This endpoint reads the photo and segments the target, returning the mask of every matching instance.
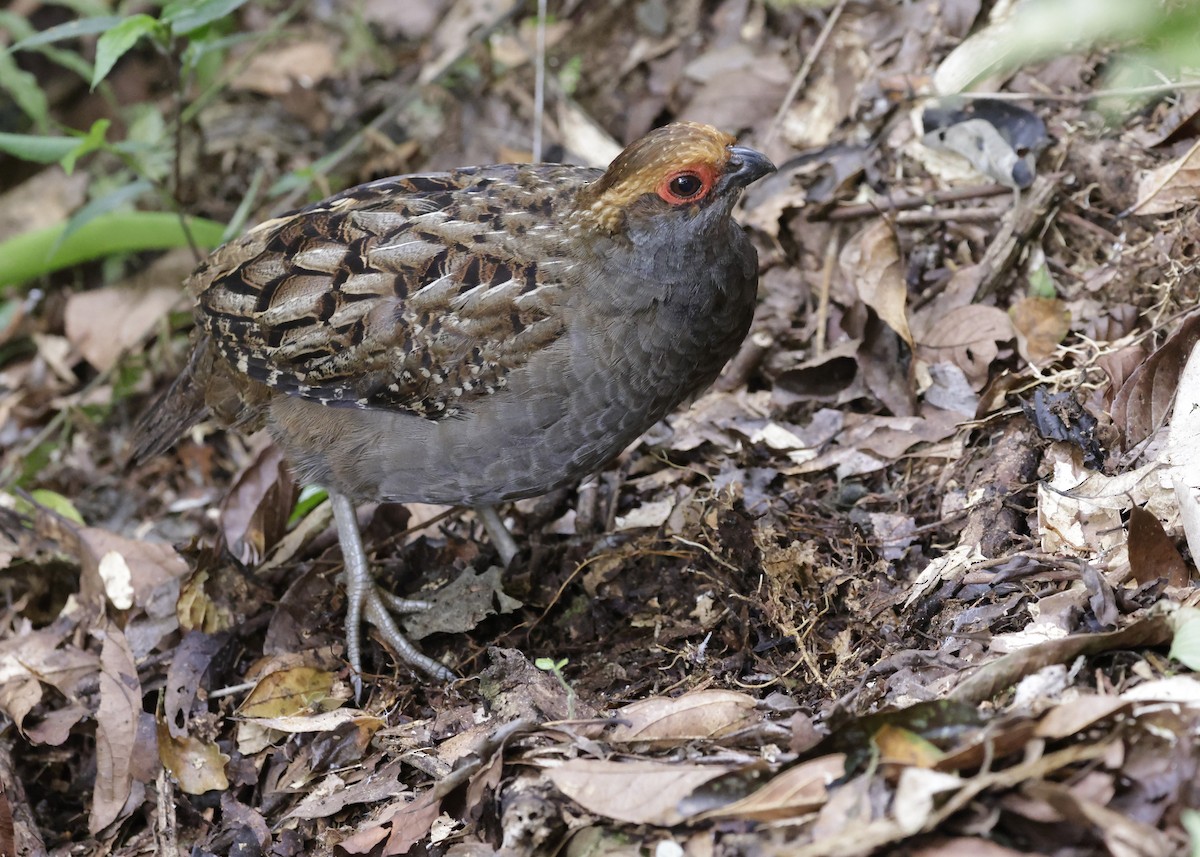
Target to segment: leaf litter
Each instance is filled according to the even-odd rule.
[[[465,678],[440,686],[415,678],[371,644],[373,679],[361,708],[348,691],[341,635],[340,557],[325,505],[293,520],[298,494],[277,453],[259,441],[202,427],[168,455],[129,474],[119,456],[134,415],[177,364],[184,340],[166,312],[181,305],[178,257],[64,271],[11,303],[0,329],[0,433],[7,490],[0,505],[0,564],[5,591],[0,638],[0,853],[134,854],[166,844],[198,853],[544,854],[636,850],[683,854],[1186,854],[1196,822],[1200,696],[1195,550],[1200,544],[1194,239],[1196,144],[1187,109],[1166,103],[1104,127],[1086,100],[1105,52],[1059,57],[990,82],[1002,93],[1061,92],[931,142],[916,117],[966,61],[961,39],[985,25],[980,3],[841,4],[824,11],[796,3],[552,3],[545,133],[554,158],[601,164],[616,145],[673,116],[717,123],[771,154],[781,171],[747,195],[742,216],[760,250],[761,302],[753,333],[721,382],[583,485],[506,509],[524,553],[502,570],[470,513],[379,505],[360,512],[378,575],[400,594],[439,605],[408,630]],[[523,4],[426,0],[399,21],[385,4],[366,4],[357,28],[314,9],[288,20],[282,42],[227,58],[229,86],[199,114],[180,167],[183,207],[229,221],[258,173],[264,187],[301,174],[335,147],[328,130],[361,128],[317,192],[396,172],[528,157],[535,29]],[[82,179],[45,170],[35,184],[4,180],[3,218],[47,194],[68,214],[83,204]],[[247,7],[236,18],[246,32],[272,26],[269,13]],[[260,220],[303,199],[253,199]],[[784,96],[806,58],[812,65],[794,102]],[[1042,122],[1048,140],[1013,139]],[[986,158],[955,153],[983,141]]]

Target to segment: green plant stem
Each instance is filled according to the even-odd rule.
[[[60,224],[20,235],[0,243],[0,286],[16,284],[83,262],[121,253],[168,249],[189,245],[188,235],[179,215],[167,212],[116,212],[98,217],[61,240],[66,224]],[[224,225],[207,219],[193,217],[185,219],[194,239],[202,248],[213,249],[221,243]]]

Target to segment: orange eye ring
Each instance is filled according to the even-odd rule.
[[[694,203],[705,197],[713,187],[715,175],[712,169],[700,166],[678,170],[666,176],[658,186],[657,193],[662,199],[672,205],[681,205]]]

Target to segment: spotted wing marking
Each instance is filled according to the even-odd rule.
[[[506,213],[477,191],[476,170],[448,174],[390,179],[354,188],[327,201],[263,225],[221,253],[195,276],[208,279],[198,298],[200,322],[223,357],[241,373],[276,390],[334,406],[388,409],[435,419],[459,415],[470,400],[503,389],[513,368],[560,336],[563,329],[548,300],[560,281],[546,279],[547,266],[516,258],[505,238],[534,229],[533,215],[523,213],[544,209],[543,201]]]

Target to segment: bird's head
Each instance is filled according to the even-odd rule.
[[[734,138],[710,126],[698,123],[680,122],[655,129],[627,147],[616,157],[602,176],[584,188],[577,199],[577,209],[582,220],[594,228],[612,234],[621,231],[635,221],[645,225],[728,216],[741,191],[751,183],[775,170],[775,166],[767,157],[752,149],[736,146]]]

